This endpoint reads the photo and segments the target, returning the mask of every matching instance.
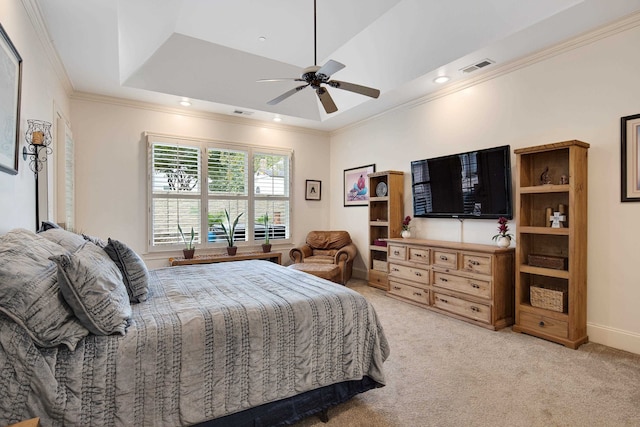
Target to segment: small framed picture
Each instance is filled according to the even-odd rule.
[[[621,202],[640,202],[640,114],[621,118]]]
[[[321,181],[317,180],[306,180],[306,185],[305,200],[321,200]]]

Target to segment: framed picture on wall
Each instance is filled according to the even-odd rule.
[[[344,183],[344,206],[367,206],[370,196],[370,192],[368,174],[375,172],[375,164],[363,166],[344,170],[343,185]]]
[[[19,139],[21,81],[22,59],[1,24],[0,27],[0,71],[0,117],[0,171],[15,175],[18,171],[18,161]]]
[[[306,185],[305,200],[321,200],[321,181],[317,180],[306,180]]]
[[[621,202],[640,202],[640,125],[640,114],[621,118]]]

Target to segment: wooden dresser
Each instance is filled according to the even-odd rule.
[[[489,329],[498,330],[514,323],[514,248],[501,249],[495,246],[415,239],[392,238],[388,240],[388,253],[389,285],[388,296],[448,315]]]

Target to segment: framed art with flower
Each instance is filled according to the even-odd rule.
[[[20,112],[21,84],[22,59],[1,24],[0,26],[0,70],[4,70],[0,75],[0,170],[13,175],[18,174],[18,159]]]
[[[375,164],[363,166],[344,170],[343,182],[344,186],[344,206],[365,206],[368,204],[370,196],[369,181],[368,174],[375,172]]]
[[[621,118],[621,202],[640,202],[640,114]]]

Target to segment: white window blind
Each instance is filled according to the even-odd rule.
[[[226,224],[225,210],[229,213],[232,221],[241,214],[234,236],[237,245],[260,244],[265,238],[264,216],[268,214],[268,226],[270,239],[284,241],[290,238],[290,203],[291,151],[275,150],[232,144],[216,143],[208,141],[183,141],[173,137],[169,143],[149,133],[148,138],[150,150],[149,161],[150,227],[149,250],[175,250],[183,243],[177,227],[179,223],[186,235],[194,227],[196,247],[214,247],[227,245],[221,223]]]

